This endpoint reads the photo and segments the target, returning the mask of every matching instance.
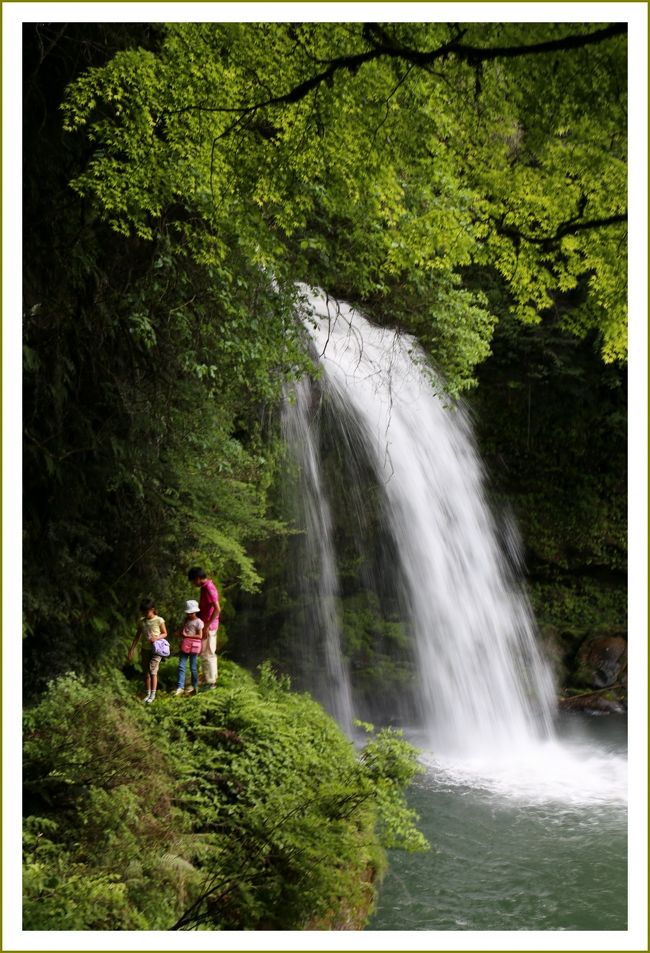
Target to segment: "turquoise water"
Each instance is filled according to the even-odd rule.
[[[624,719],[614,718],[566,720],[561,729],[561,744],[533,753],[530,762],[515,765],[510,761],[493,771],[485,765],[442,764],[424,754],[427,771],[410,790],[409,803],[420,816],[420,827],[432,846],[427,853],[390,852],[390,867],[381,888],[377,908],[368,930],[523,930],[625,930],[627,926],[627,881],[626,744]]]

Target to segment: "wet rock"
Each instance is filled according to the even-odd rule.
[[[596,693],[591,693],[559,698],[559,708],[564,711],[577,711],[589,714],[626,714],[626,705],[611,694]]]
[[[567,662],[567,648],[557,627],[548,624],[541,627],[540,631],[542,652],[545,658],[550,665],[555,683],[559,685],[566,684],[570,671]]]
[[[581,645],[577,655],[577,681],[587,686],[597,688],[605,688],[616,684],[624,674],[627,664],[627,640],[621,635],[602,635],[588,639]]]

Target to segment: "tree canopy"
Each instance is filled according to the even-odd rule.
[[[125,49],[102,68],[87,71],[70,89],[63,109],[67,129],[84,130],[93,147],[86,167],[73,184],[79,193],[97,198],[102,214],[118,232],[151,238],[163,227],[198,261],[223,269],[227,281],[233,248],[282,284],[300,279],[335,287],[358,299],[386,298],[395,287],[431,304],[413,323],[430,338],[434,356],[462,385],[487,352],[493,321],[480,295],[467,295],[461,270],[475,263],[495,269],[506,283],[516,315],[529,322],[556,306],[557,293],[576,292],[576,303],[563,318],[579,335],[596,328],[606,361],[625,356],[626,112],[626,24],[242,23],[162,25],[153,49]]]

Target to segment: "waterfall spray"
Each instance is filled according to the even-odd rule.
[[[283,432],[285,441],[292,450],[299,474],[298,517],[305,529],[304,545],[301,550],[299,579],[305,613],[303,618],[302,667],[312,672],[310,681],[320,701],[347,732],[352,726],[352,703],[349,674],[341,650],[341,625],[338,608],[338,585],[330,508],[322,483],[322,469],[319,447],[318,420],[313,408],[312,389],[305,378],[298,383],[283,416]]]
[[[485,498],[483,469],[474,445],[469,419],[463,407],[434,393],[435,376],[412,337],[374,326],[349,306],[303,288],[304,315],[324,378],[320,385],[343,419],[353,417],[355,426],[346,430],[345,440],[359,442],[354,451],[365,455],[373,467],[383,495],[383,520],[395,544],[401,604],[413,642],[417,671],[417,697],[422,719],[436,749],[464,752],[511,749],[526,746],[532,737],[548,736],[552,731],[552,682],[537,645],[531,612],[499,546],[497,528]],[[344,678],[342,693],[351,712],[351,696],[340,645],[340,626],[335,608],[337,589],[329,504],[320,479],[315,433],[304,427],[300,434],[295,428],[308,399],[308,382],[299,385],[292,415],[294,444],[302,447],[302,475],[308,490],[306,530],[322,578],[313,595],[320,604],[320,627],[329,652],[331,678]]]

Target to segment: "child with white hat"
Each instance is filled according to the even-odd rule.
[[[199,607],[197,600],[187,600],[185,608],[186,621],[183,628],[180,646],[177,688],[175,694],[179,695],[184,694],[185,676],[187,661],[189,657],[192,685],[192,690],[195,695],[198,691],[198,677],[197,662],[202,646],[202,635],[204,624],[198,615]]]

